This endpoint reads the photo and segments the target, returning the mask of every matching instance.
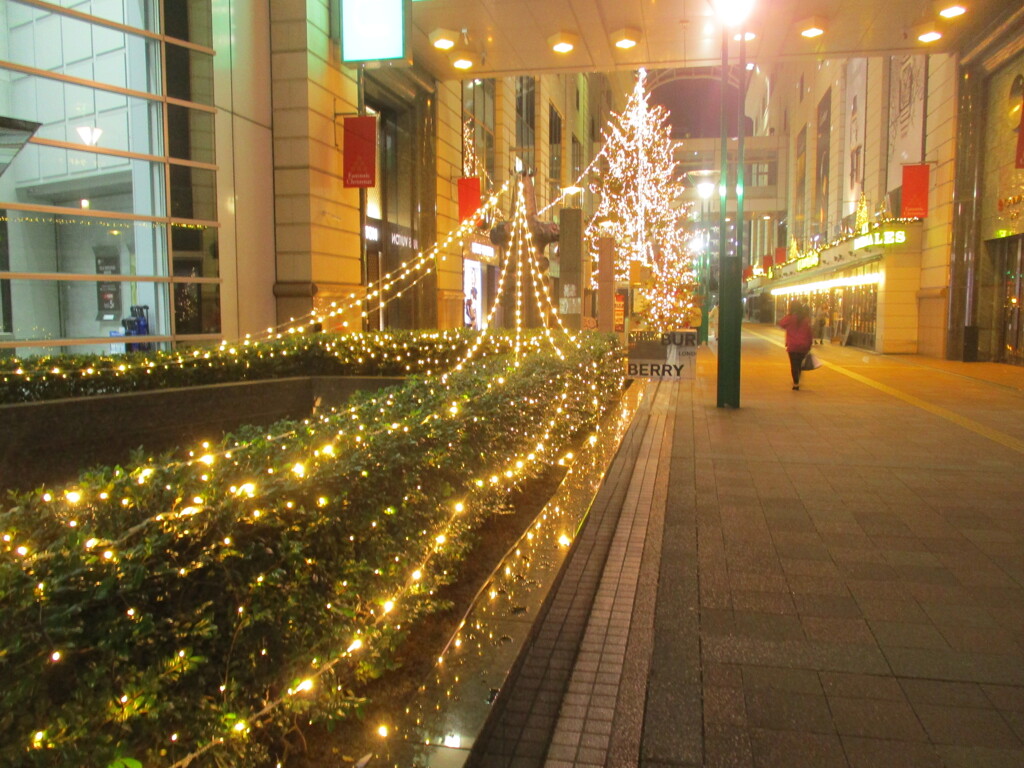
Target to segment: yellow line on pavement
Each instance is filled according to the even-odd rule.
[[[949,410],[864,376],[835,363],[826,361],[819,357],[824,366],[866,385],[871,387],[991,440],[1024,455],[1024,441],[1018,439]],[[775,339],[753,331],[747,330],[744,332],[784,348],[784,344]]]

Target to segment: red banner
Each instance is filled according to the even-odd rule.
[[[479,177],[466,177],[458,179],[458,193],[459,215],[460,222],[464,222],[475,215],[480,206],[481,194],[481,186]]]
[[[742,275],[742,278],[744,281],[749,280],[753,277],[754,273],[754,269],[751,265],[744,268]]]
[[[930,183],[930,167],[926,164],[902,166],[903,176],[901,214],[901,218],[925,218],[928,214],[928,195]]]
[[[1017,137],[1016,158],[1015,167],[1018,169],[1024,169],[1024,98],[1022,98],[1021,113],[1021,119],[1017,130],[1018,134]]]
[[[787,257],[787,250],[784,246],[780,246],[775,249],[775,256],[774,261],[775,265],[781,265],[786,263]]]
[[[376,116],[361,116],[359,117],[345,117],[343,127],[343,187],[365,188],[374,187],[376,182]]]
[[[762,259],[762,269],[767,272],[774,264],[774,256],[770,255],[764,255]]]

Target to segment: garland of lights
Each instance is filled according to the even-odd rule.
[[[23,509],[36,521],[42,508],[49,508],[47,517],[75,532],[87,553],[95,552],[94,567],[118,566],[132,541],[152,529],[184,528],[184,535],[224,505],[237,509],[249,526],[300,509],[304,503],[274,490],[283,482],[326,512],[335,503],[330,496],[297,490],[303,483],[329,483],[338,476],[337,462],[371,454],[369,446],[380,440],[400,440],[412,431],[436,429],[444,424],[475,424],[489,418],[485,409],[462,418],[462,410],[471,404],[493,408],[476,397],[455,400],[425,417],[415,410],[417,422],[390,421],[398,394],[371,399],[362,417],[355,407],[291,431],[297,438],[263,452],[275,462],[264,470],[257,469],[262,458],[257,447],[245,462],[239,449],[193,454],[188,462],[171,467],[148,464],[111,477],[115,487],[127,490],[119,504],[108,482],[98,493],[86,483],[65,490],[62,495],[46,494],[32,503],[41,509]],[[423,532],[431,543],[422,559],[408,565],[402,582],[383,597],[361,602],[355,612],[369,621],[345,642],[339,651],[326,657],[318,652],[309,674],[296,676],[279,696],[268,698],[260,709],[225,720],[227,732],[201,743],[176,731],[169,736],[167,744],[195,744],[193,750],[174,765],[183,766],[203,752],[245,737],[264,720],[274,718],[278,708],[292,709],[316,689],[337,691],[343,684],[334,669],[354,661],[374,638],[387,642],[376,629],[393,620],[402,601],[431,580],[426,567],[446,548],[449,526],[458,526],[465,517],[471,493],[453,504],[444,520]],[[514,449],[503,470],[489,470],[467,484],[483,493],[503,491],[540,461],[553,461],[556,442],[565,440],[551,432],[558,420],[564,421],[581,406],[570,404],[570,398],[592,410],[610,388],[583,385],[593,402],[568,393],[580,391],[579,382],[594,382],[601,374],[593,361],[586,368],[553,381],[561,391],[542,395],[528,387],[525,399],[514,398],[513,412],[536,411],[535,427],[512,431],[507,438],[531,449]],[[89,528],[98,519],[87,511],[105,506],[129,511],[135,508],[134,496],[148,487],[156,494],[161,484],[180,492],[180,499],[165,510],[136,521],[129,531],[113,539]],[[4,568],[14,563],[31,571],[52,560],[52,548],[32,542],[5,526],[4,549],[13,560],[4,559]],[[130,723],[143,708],[144,692],[125,691],[116,708]],[[29,750],[58,749],[59,732],[45,729],[34,732],[26,743]],[[183,675],[197,663],[188,649],[182,649],[168,662],[175,675]],[[491,392],[507,387],[504,375],[486,379],[486,391]],[[49,664],[59,665],[70,660],[60,648],[49,651]],[[240,603],[235,631],[243,631],[248,609]],[[445,404],[452,386],[445,386],[436,390]],[[145,618],[131,608],[127,617],[133,622]],[[223,678],[221,694],[231,687],[231,678]],[[386,516],[374,521],[369,531],[390,519]],[[168,473],[185,473],[170,484]],[[222,544],[228,550],[234,545],[229,535]],[[317,445],[305,459],[296,455]],[[435,390],[437,386],[426,382],[422,386]],[[39,589],[40,601],[49,592]],[[262,578],[251,587],[259,591]],[[182,578],[192,571],[185,565]]]

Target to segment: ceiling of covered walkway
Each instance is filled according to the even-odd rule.
[[[572,71],[596,71],[713,66],[721,61],[722,32],[709,0],[419,0],[412,3],[412,42],[415,61],[443,80],[466,76],[487,77]],[[754,11],[745,27],[756,36],[747,43],[747,58],[764,67],[781,60],[797,58],[828,58],[955,50],[967,36],[981,33],[994,13],[1013,0],[961,0],[967,12],[955,20],[940,19],[937,5],[931,0],[754,0]],[[472,70],[464,73],[452,68],[450,54],[433,49],[429,36],[439,29],[455,31],[458,48],[472,53],[478,58]],[[624,29],[639,32],[638,45],[624,51],[614,46],[615,34]],[[917,41],[917,32],[924,23],[936,24],[944,37],[928,45]],[[560,33],[576,37],[573,51],[561,54],[552,50],[551,39]],[[825,33],[810,39],[801,36],[802,21],[817,18]],[[736,57],[739,45],[733,41],[731,55]]]

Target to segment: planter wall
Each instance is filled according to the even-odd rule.
[[[267,425],[282,419],[300,419],[308,417],[314,409],[343,405],[354,392],[401,384],[402,377],[297,377],[204,386],[0,406],[0,488],[30,489],[43,483],[58,484],[69,481],[91,465],[125,463],[133,448],[144,446],[148,451],[160,452],[179,446],[189,447],[204,440],[213,441],[244,424]]]

